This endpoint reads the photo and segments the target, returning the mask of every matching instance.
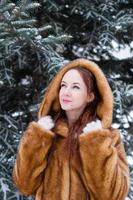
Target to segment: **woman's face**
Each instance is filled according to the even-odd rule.
[[[75,110],[79,111],[84,109],[86,105],[89,101],[90,100],[89,96],[87,92],[87,88],[83,80],[83,79],[80,74],[76,69],[72,69],[67,72],[66,73],[62,79],[61,84],[60,90],[59,93],[59,99],[61,107],[63,110],[68,111]]]

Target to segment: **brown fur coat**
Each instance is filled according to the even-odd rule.
[[[102,100],[98,106],[97,110],[97,114],[101,120],[102,124],[102,129],[97,129],[87,133],[81,133],[79,137],[79,152],[72,157],[71,158],[65,154],[64,148],[64,144],[67,138],[69,130],[67,124],[63,121],[55,125],[54,131],[47,130],[39,126],[37,122],[31,122],[24,134],[20,142],[16,161],[14,166],[13,175],[13,180],[21,192],[27,195],[35,194],[37,200],[124,200],[128,192],[129,186],[129,171],[123,144],[118,130],[111,128],[113,104],[113,98],[111,90],[103,73],[95,63],[85,59],[78,59],[69,63],[60,70],[49,86],[43,100],[38,114],[39,118],[51,113],[57,113],[60,107],[58,97],[58,92],[61,80],[65,72],[72,67],[81,66],[87,68],[95,75],[99,91],[102,97]],[[55,150],[49,160],[49,152],[51,148],[55,134],[58,135],[55,145]]]

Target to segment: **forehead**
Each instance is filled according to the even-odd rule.
[[[83,79],[80,74],[76,69],[72,69],[68,71],[67,71],[64,76],[63,75],[62,81],[69,82],[83,82]]]

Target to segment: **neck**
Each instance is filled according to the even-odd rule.
[[[78,111],[80,110],[76,111],[75,110],[73,111],[66,111],[66,115],[68,120],[69,126],[70,126],[76,122],[79,118],[83,111],[83,110]]]

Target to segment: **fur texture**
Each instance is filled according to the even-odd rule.
[[[59,85],[63,75],[68,69],[79,65],[87,68],[95,74],[99,90],[102,97],[102,101],[98,107],[97,113],[102,122],[102,128],[99,128],[90,132],[81,133],[79,137],[79,148],[77,154],[70,156],[66,150],[65,145],[67,138],[69,129],[68,128],[67,123],[62,120],[58,124],[57,123],[52,131],[42,128],[37,122],[31,122],[21,139],[16,160],[13,171],[13,180],[20,191],[26,195],[35,194],[36,200],[124,200],[129,190],[129,170],[123,144],[118,130],[108,127],[110,127],[112,120],[113,98],[110,88],[104,75],[97,65],[85,59],[78,59],[71,62],[61,69],[48,88],[41,105],[39,113],[39,118],[53,112],[57,112],[59,108],[58,93]],[[53,146],[53,140],[56,134],[56,140],[53,153],[49,155],[50,150]]]

